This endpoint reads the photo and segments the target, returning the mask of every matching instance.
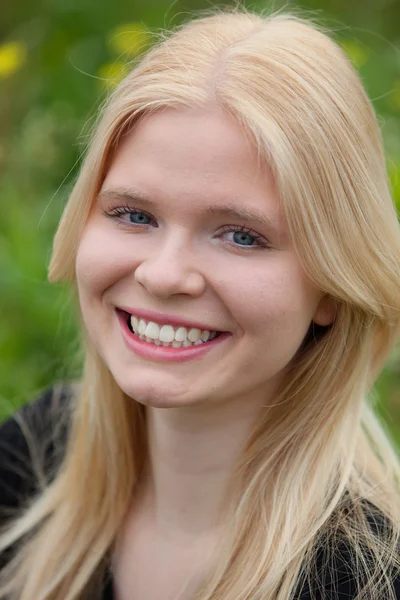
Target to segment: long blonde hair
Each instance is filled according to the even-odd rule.
[[[68,280],[76,293],[75,260],[81,234],[120,137],[142,116],[166,107],[204,107],[212,102],[238,119],[258,149],[259,157],[272,168],[295,248],[313,285],[338,302],[334,325],[320,332],[311,330],[287,373],[284,388],[251,435],[235,471],[228,498],[234,514],[219,558],[198,596],[198,600],[289,600],[304,578],[314,575],[316,547],[335,548],[346,541],[354,553],[353,575],[365,584],[356,599],[392,600],[389,571],[399,567],[398,548],[400,521],[400,470],[398,457],[383,424],[377,419],[368,392],[385,363],[397,339],[400,326],[400,230],[389,191],[381,138],[375,115],[358,76],[338,45],[312,23],[285,12],[264,16],[233,8],[197,18],[161,38],[120,84],[104,106],[78,178],[57,230],[49,271],[50,281]],[[74,600],[88,598],[100,585],[106,561],[132,498],[147,454],[144,407],[122,392],[88,336],[83,323],[84,372],[74,408],[65,458],[55,480],[37,496],[0,537],[0,550],[21,541],[17,554],[2,573],[1,593],[13,600]],[[367,519],[367,512],[384,519],[377,535]]]

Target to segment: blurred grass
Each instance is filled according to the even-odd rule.
[[[79,376],[81,365],[79,360],[76,319],[66,284],[49,285],[46,277],[53,235],[79,168],[81,151],[97,108],[107,93],[124,74],[128,62],[149,46],[152,31],[177,24],[196,11],[211,7],[213,3],[196,0],[169,2],[154,0],[148,3],[120,0],[100,6],[92,0],[59,0],[41,5],[22,0],[9,4],[0,23],[0,297],[0,420],[53,381]],[[393,0],[372,0],[368,5],[361,1],[346,4],[338,0],[309,1],[300,3],[275,0],[274,7],[301,8],[331,29],[357,69],[378,113],[388,157],[388,169],[397,206],[400,212],[400,38],[398,30],[400,19],[400,3]],[[398,349],[391,358],[375,387],[378,411],[400,444],[400,355]],[[257,1],[245,3],[250,8],[265,10],[270,4]]]

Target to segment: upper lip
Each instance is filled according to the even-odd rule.
[[[201,330],[216,331],[221,332],[222,330],[205,324],[198,321],[194,321],[164,313],[160,313],[155,311],[129,307],[125,306],[119,306],[118,309],[145,320],[148,321],[153,321],[161,325],[170,325],[174,327],[181,326],[188,328],[197,328]]]

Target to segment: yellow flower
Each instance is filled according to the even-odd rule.
[[[127,64],[120,60],[115,61],[106,63],[101,66],[98,72],[98,76],[103,80],[106,85],[110,84],[115,86],[122,80],[127,73]]]
[[[23,43],[16,41],[10,42],[0,45],[0,78],[4,79],[13,75],[22,65],[25,62],[27,53],[26,48]]]
[[[134,22],[130,23],[122,24],[115,28],[109,33],[108,42],[110,49],[118,55],[123,54],[128,57],[131,58],[137,55],[146,48],[150,41],[151,36],[147,28],[141,22]]]
[[[365,64],[368,59],[370,53],[362,44],[354,40],[348,40],[341,40],[340,44],[342,48],[357,70]]]
[[[389,173],[392,191],[396,207],[399,213],[400,218],[400,165],[396,165],[392,164],[389,168]]]
[[[393,88],[392,92],[389,97],[389,102],[391,106],[399,111],[400,111],[400,79],[397,80],[393,82]]]

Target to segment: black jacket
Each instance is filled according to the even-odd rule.
[[[18,416],[22,416],[34,438],[32,442],[40,442],[43,454],[37,458],[42,462],[47,480],[51,480],[55,476],[62,457],[68,433],[69,414],[71,406],[70,399],[71,395],[68,385],[60,386],[60,393],[54,395],[52,387],[35,401],[25,406],[0,426],[0,526],[28,500],[40,485],[34,473],[30,447],[31,441],[28,434],[28,442],[22,430]],[[323,581],[323,591],[317,584],[314,588],[312,583],[302,583],[294,600],[310,600],[312,590],[317,600],[350,600],[356,596],[357,586],[351,571],[351,557],[347,548],[343,546],[339,553],[337,549],[334,555],[327,557],[324,549],[317,553],[316,568],[319,572],[318,581]],[[106,570],[102,595],[97,600],[113,600],[112,578],[110,571]],[[395,597],[400,600],[400,573],[392,575]],[[7,563],[8,554],[4,552],[0,559],[0,567]],[[372,528],[377,531],[376,515],[370,522]]]

